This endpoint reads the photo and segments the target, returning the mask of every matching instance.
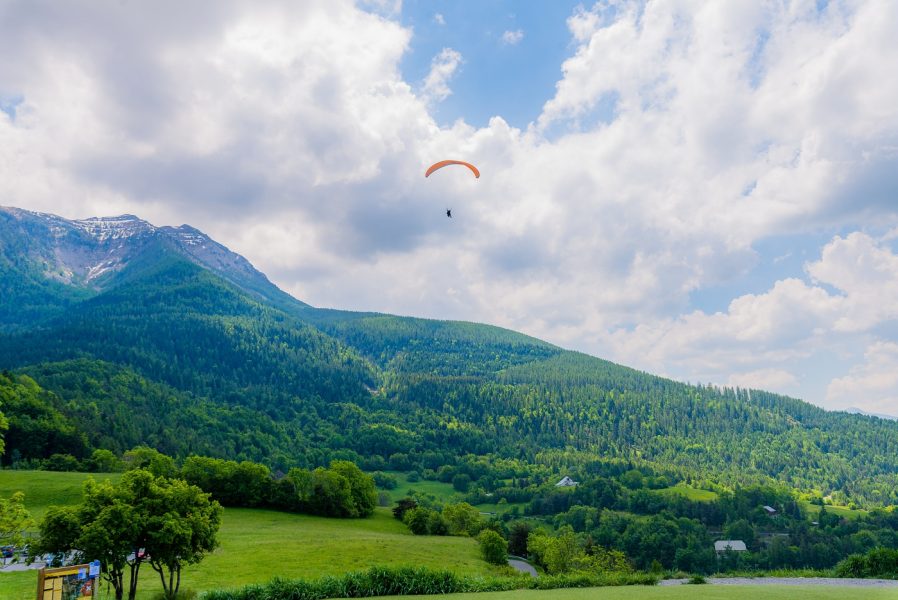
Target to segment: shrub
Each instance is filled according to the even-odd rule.
[[[404,522],[415,535],[425,535],[429,533],[428,522],[429,524],[431,510],[421,507],[416,507],[406,512],[403,518]]]
[[[254,584],[232,590],[213,590],[202,595],[199,600],[323,600],[329,598],[349,598],[394,595],[414,595],[506,591],[520,589],[548,589],[578,587],[594,587],[612,585],[655,585],[658,579],[646,574],[599,576],[586,574],[564,575],[535,578],[526,575],[511,577],[482,577],[460,576],[448,571],[441,571],[424,568],[402,567],[398,568],[372,567],[366,571],[349,573],[339,576],[330,576],[311,581],[276,578],[267,584]]]
[[[508,546],[506,540],[496,532],[490,529],[485,529],[479,534],[478,538],[482,557],[490,564],[501,565],[507,564]]]
[[[371,474],[377,488],[388,490],[395,489],[398,485],[398,479],[393,475],[379,471],[377,471]]]
[[[462,493],[466,493],[469,489],[472,482],[471,478],[466,474],[458,474],[453,477],[452,482],[453,488],[457,491]]]
[[[69,472],[81,470],[81,463],[73,456],[69,454],[61,454],[57,453],[52,455],[44,461],[44,469],[50,471],[69,471]]]
[[[418,504],[416,500],[408,497],[398,500],[396,506],[391,510],[396,519],[403,520],[407,511],[417,508]]]
[[[839,577],[862,578],[898,578],[898,550],[883,548],[877,548],[864,555],[854,554],[841,561],[836,567],[836,572]]]

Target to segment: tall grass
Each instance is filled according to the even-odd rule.
[[[331,598],[354,598],[393,595],[415,595],[505,591],[524,589],[546,589],[632,585],[656,585],[656,577],[647,574],[577,575],[564,575],[536,578],[526,575],[511,577],[482,577],[458,575],[452,572],[418,567],[402,567],[398,568],[372,567],[366,571],[348,573],[341,576],[328,576],[316,580],[288,579],[276,578],[266,584],[254,584],[231,590],[213,590],[202,595],[199,600],[323,600]]]

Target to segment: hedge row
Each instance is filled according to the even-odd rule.
[[[201,600],[323,600],[331,598],[354,598],[393,595],[413,595],[500,591],[520,589],[546,589],[619,585],[656,585],[657,578],[649,574],[561,575],[534,578],[526,575],[513,577],[485,577],[461,576],[449,571],[409,567],[393,568],[373,567],[363,572],[353,572],[338,576],[329,576],[314,580],[291,580],[276,578],[265,584],[254,584],[231,590],[216,590],[207,592],[201,596]]]
[[[878,548],[870,551],[866,555],[854,554],[841,561],[836,567],[837,577],[850,578],[877,578],[898,579],[898,550],[883,548]]]

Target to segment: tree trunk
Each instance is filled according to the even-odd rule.
[[[163,589],[163,594],[166,600],[175,600],[180,587],[180,582],[181,568],[180,564],[168,568],[168,578],[165,573],[166,567],[164,564],[156,564],[151,562],[152,567],[159,574]]]
[[[107,580],[114,587],[115,600],[122,600],[124,594],[123,575],[123,571],[111,571],[104,575]]]
[[[136,592],[138,583],[138,579],[141,561],[136,559],[135,562],[131,564],[130,582],[129,589],[129,600],[136,600]]]

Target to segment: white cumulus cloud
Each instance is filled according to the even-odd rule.
[[[827,404],[834,408],[860,408],[867,412],[898,416],[898,343],[878,341],[872,344],[866,349],[862,363],[853,367],[847,375],[832,380],[827,389]]]
[[[572,43],[552,96],[530,128],[516,129],[498,115],[478,129],[461,120],[442,127],[431,116],[463,64],[460,52],[447,47],[435,57],[423,82],[406,82],[400,70],[416,31],[398,19],[399,2],[330,0],[253,4],[231,1],[78,4],[14,0],[0,4],[0,35],[9,51],[0,65],[0,98],[18,98],[14,116],[0,111],[0,203],[76,217],[131,212],[160,224],[191,223],[246,256],[284,288],[317,305],[489,322],[522,330],[551,341],[692,381],[763,382],[815,399],[808,381],[865,377],[863,348],[895,342],[896,256],[889,243],[898,229],[898,79],[892,75],[898,60],[898,3],[885,0],[775,2],[624,1],[578,10],[567,20]],[[697,291],[725,288],[759,267],[758,245],[765,240],[823,231],[835,236],[802,271],[732,295],[724,311],[703,310],[692,302]],[[424,180],[425,166],[441,158],[465,157],[481,167],[480,180],[449,169]],[[823,351],[844,357],[840,372],[813,366]]]
[[[459,52],[450,48],[444,48],[439,54],[434,57],[431,63],[431,68],[423,83],[422,92],[423,97],[430,102],[440,102],[453,93],[449,87],[449,82],[455,74],[462,61],[462,57]]]

